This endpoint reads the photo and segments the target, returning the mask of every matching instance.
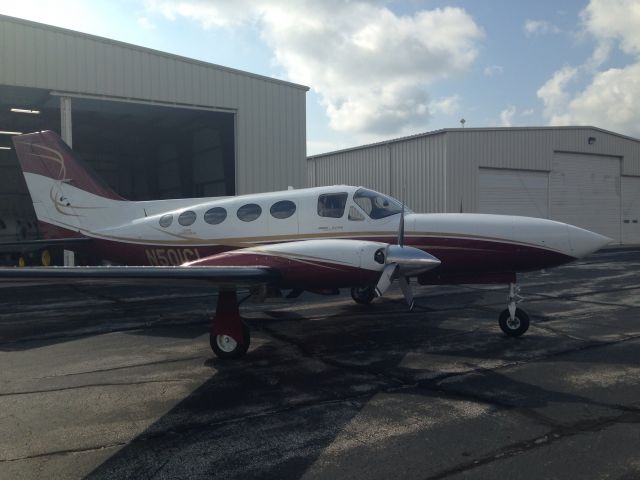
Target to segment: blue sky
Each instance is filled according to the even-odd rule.
[[[310,86],[307,98],[308,154],[313,154],[441,128],[460,127],[459,119],[465,118],[467,127],[566,125],[593,125],[640,138],[640,8],[640,0],[546,0],[532,1],[494,0],[316,1],[302,0],[226,1],[204,0],[22,0],[1,2],[0,13],[56,25]]]

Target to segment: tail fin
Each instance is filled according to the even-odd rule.
[[[114,191],[55,133],[51,131],[44,131],[12,137],[23,172],[39,175],[63,182],[85,191],[101,197],[116,200],[125,200]]]
[[[13,141],[41,229],[46,238],[55,238],[68,237],[71,232],[87,233],[100,224],[104,226],[115,221],[114,214],[117,207],[122,205],[124,199],[114,191],[52,131],[43,131],[13,137]]]

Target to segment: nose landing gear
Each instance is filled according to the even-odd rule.
[[[520,287],[515,283],[510,283],[508,302],[508,308],[502,311],[499,316],[499,324],[502,331],[507,335],[513,337],[518,337],[522,335],[528,330],[530,321],[527,313],[522,308],[517,308],[517,304],[521,302],[524,298],[519,295]]]

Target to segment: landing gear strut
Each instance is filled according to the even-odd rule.
[[[248,327],[243,323],[239,313],[236,290],[235,289],[221,289],[218,296],[216,311],[211,323],[210,340],[210,345],[213,351],[219,358],[224,359],[238,358],[243,356],[248,350],[250,343],[250,332]]]
[[[501,329],[507,336],[518,337],[524,334],[529,329],[529,319],[528,315],[523,309],[517,308],[516,304],[524,299],[519,295],[520,287],[515,283],[510,283],[508,302],[508,308],[501,312],[499,316],[499,324]]]

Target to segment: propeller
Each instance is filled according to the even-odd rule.
[[[410,310],[414,308],[414,299],[413,292],[409,283],[409,277],[418,275],[439,266],[441,262],[434,256],[422,250],[408,246],[404,246],[405,214],[404,202],[403,201],[398,233],[397,245],[388,245],[385,250],[384,259],[385,266],[375,288],[376,295],[381,296],[389,289],[393,281],[397,280]]]

